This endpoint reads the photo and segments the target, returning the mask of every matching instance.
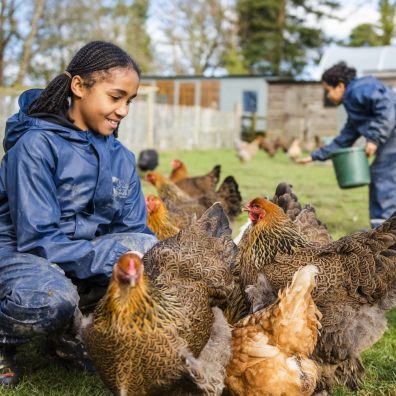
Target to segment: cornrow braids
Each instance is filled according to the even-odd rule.
[[[352,67],[348,67],[345,62],[339,62],[324,72],[321,78],[322,81],[335,88],[340,82],[344,83],[346,87],[351,80],[356,77],[356,69]]]
[[[140,78],[141,71],[137,63],[123,50],[119,47],[109,42],[99,41],[93,41],[82,47],[75,55],[64,72],[53,79],[34,102],[30,106],[28,110],[28,114],[43,113],[53,113],[55,114],[66,113],[69,107],[69,103],[68,99],[71,95],[71,78],[77,74],[82,77],[86,86],[89,87],[93,86],[96,81],[94,77],[98,74],[102,73],[102,78],[106,75],[109,69],[117,67],[126,68],[130,68],[136,72]]]

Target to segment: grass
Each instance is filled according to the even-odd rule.
[[[272,196],[279,181],[287,181],[292,184],[297,195],[302,203],[310,203],[316,208],[319,218],[326,223],[334,238],[368,227],[368,192],[366,187],[348,190],[340,190],[337,185],[332,167],[327,164],[316,164],[301,166],[292,164],[284,154],[278,153],[274,159],[261,152],[248,164],[240,164],[232,150],[219,150],[217,151],[171,152],[161,153],[158,171],[168,174],[170,170],[170,161],[174,158],[179,158],[187,164],[191,175],[204,174],[216,164],[222,164],[222,178],[228,175],[233,175],[239,183],[244,202],[259,195]],[[23,367],[24,375],[22,383],[13,390],[0,390],[0,396],[106,396],[110,394],[104,389],[98,376],[89,376],[64,368],[56,358],[50,357],[44,352],[44,340],[40,339],[21,348],[18,358]],[[366,378],[360,390],[354,393],[338,387],[333,394],[337,396],[357,395],[361,396],[378,395],[396,395],[396,310],[388,312],[389,328],[381,340],[362,355],[366,371]],[[154,188],[143,181],[144,193],[154,193]],[[242,214],[238,220],[238,226],[246,222],[246,216]]]

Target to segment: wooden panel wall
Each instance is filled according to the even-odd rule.
[[[219,108],[220,90],[220,80],[201,80],[201,99],[200,103],[201,107],[206,107],[218,109]]]
[[[174,104],[174,81],[172,80],[156,80],[156,85],[158,88],[157,96],[158,96],[160,102],[164,104]]]
[[[333,136],[338,133],[337,120],[336,114],[337,110],[335,107],[324,107],[324,102],[323,89],[321,83],[314,82],[305,84],[299,83],[279,84],[273,83],[269,83],[268,93],[267,130],[269,135],[282,135],[286,137],[295,137],[313,139],[314,135],[325,136]]]
[[[194,106],[195,104],[195,83],[191,82],[180,82],[179,85],[179,103],[177,104],[184,106]]]

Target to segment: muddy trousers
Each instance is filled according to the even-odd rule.
[[[0,253],[0,345],[11,344],[16,345],[26,343],[33,337],[40,334],[51,334],[61,332],[69,326],[78,310],[79,296],[76,285],[68,278],[60,267],[43,258],[34,255],[15,252],[3,249],[3,254]],[[107,235],[101,238],[115,238],[128,249],[143,252],[147,251],[157,241],[155,237],[145,234],[115,234]],[[111,273],[106,273],[104,268],[103,278],[97,283],[105,290],[103,279],[110,279]],[[95,285],[95,279],[88,279],[85,284]],[[79,288],[83,285],[81,281],[77,281]]]
[[[396,210],[396,153],[392,153],[385,155],[378,156],[370,167],[371,179],[371,183],[369,187],[369,197],[370,219],[371,227],[375,228],[392,215]]]

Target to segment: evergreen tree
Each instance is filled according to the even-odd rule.
[[[331,11],[339,7],[338,0],[237,0],[237,9],[239,20],[239,37],[245,64],[251,73],[261,73],[280,76],[285,75],[294,76],[300,74],[308,62],[309,58],[315,53],[319,56],[321,47],[326,43],[326,39],[321,29],[309,26],[307,20],[319,20],[324,16],[331,16]]]
[[[381,35],[377,31],[377,27],[372,24],[366,23],[356,26],[351,32],[349,41],[348,45],[353,47],[368,46],[377,46],[382,45],[382,39]]]

